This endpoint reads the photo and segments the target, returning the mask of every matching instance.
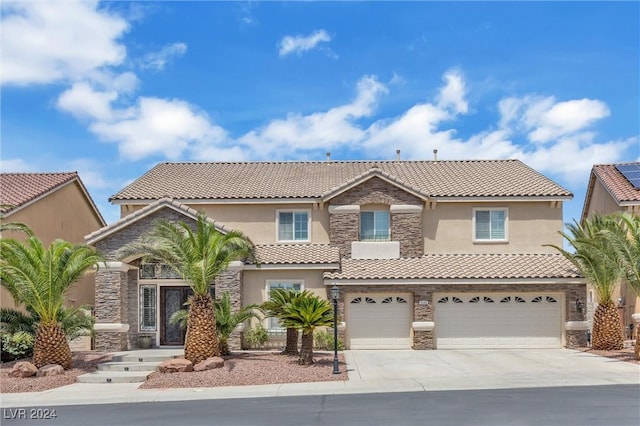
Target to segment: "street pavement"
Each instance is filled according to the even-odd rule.
[[[345,351],[349,381],[302,383],[206,388],[152,389],[138,389],[139,383],[123,384],[98,384],[78,383],[42,392],[0,394],[0,404],[3,408],[12,407],[44,407],[72,405],[195,400],[315,395],[355,394],[457,390],[507,389],[578,386],[627,385],[640,385],[640,365],[615,360],[568,349],[503,349],[499,350],[379,351]]]

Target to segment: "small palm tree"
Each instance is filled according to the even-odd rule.
[[[33,362],[38,367],[49,364],[58,364],[67,369],[71,368],[72,359],[67,337],[60,323],[60,319],[65,293],[85,272],[94,267],[102,260],[100,255],[91,247],[84,245],[78,245],[62,240],[55,240],[47,249],[37,237],[29,236],[24,243],[13,239],[0,239],[0,279],[2,284],[10,293],[16,302],[24,304],[38,319],[35,340]]]
[[[194,228],[183,222],[160,221],[151,231],[140,240],[131,243],[121,248],[117,254],[120,259],[135,257],[146,257],[161,261],[188,282],[193,292],[190,300],[185,341],[185,358],[191,361],[195,364],[209,357],[220,354],[216,329],[215,309],[209,291],[216,277],[226,270],[231,262],[247,258],[254,259],[253,246],[241,232],[233,231],[223,234],[216,229],[213,222],[208,220],[204,213],[199,213]]]
[[[267,317],[273,317],[281,319],[281,316],[286,306],[287,306],[297,297],[301,296],[308,297],[313,295],[307,289],[302,292],[297,290],[287,289],[274,289],[269,292],[269,300],[265,302],[261,305],[262,310],[265,312]],[[283,354],[292,355],[298,355],[298,339],[299,335],[297,327],[286,327],[286,342]]]
[[[573,253],[557,246],[551,245],[575,265],[586,278],[589,283],[596,291],[599,301],[593,320],[592,347],[599,350],[618,350],[623,348],[624,336],[619,320],[618,311],[612,299],[612,295],[622,275],[622,270],[619,259],[612,246],[611,238],[607,236],[607,232],[618,234],[619,228],[615,220],[609,216],[594,215],[580,224],[576,222],[567,224],[568,233],[559,231],[575,251]]]
[[[302,340],[299,360],[299,364],[304,365],[311,365],[314,363],[313,356],[313,335],[316,328],[328,326],[333,326],[333,308],[329,302],[321,299],[315,295],[300,295],[292,300],[291,303],[285,306],[280,316],[281,320],[286,327],[293,327],[302,330]]]
[[[228,338],[238,325],[252,318],[256,318],[261,319],[256,310],[260,309],[258,305],[254,304],[243,306],[236,312],[232,312],[232,307],[231,298],[229,292],[224,292],[222,298],[214,301],[216,323],[216,327],[221,355],[230,355],[230,350],[228,344]],[[175,312],[171,315],[169,322],[172,324],[178,323],[183,330],[187,325],[188,313],[188,309],[183,309]],[[189,302],[184,304],[188,306]]]

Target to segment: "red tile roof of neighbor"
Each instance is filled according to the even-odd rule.
[[[118,193],[111,197],[110,201],[151,200],[168,197],[178,200],[246,199],[306,198],[328,199],[364,179],[378,177],[408,189],[422,197],[446,198],[463,197],[573,197],[570,192],[518,160],[475,160],[471,161],[332,161],[310,162],[160,163]]]
[[[593,173],[596,175],[618,203],[626,201],[640,201],[640,190],[635,188],[617,169],[615,165],[626,164],[640,164],[640,162],[634,163],[622,163],[618,164],[596,165],[593,166]]]
[[[6,213],[31,201],[77,178],[78,174],[75,172],[64,172],[60,173],[0,173],[0,180],[0,212]]]

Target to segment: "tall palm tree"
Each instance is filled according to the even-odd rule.
[[[72,243],[62,240],[55,240],[47,249],[37,237],[29,236],[24,243],[13,239],[0,239],[0,279],[2,284],[10,293],[17,303],[22,303],[38,317],[35,339],[33,362],[38,367],[49,364],[58,364],[67,369],[71,368],[72,359],[67,337],[59,321],[65,293],[86,271],[98,265],[102,258],[92,247]]]
[[[612,299],[612,295],[622,275],[622,270],[619,259],[606,232],[617,233],[619,228],[615,220],[609,216],[602,216],[597,214],[580,224],[575,221],[567,225],[568,232],[560,232],[574,250],[573,252],[564,249],[550,244],[575,265],[581,272],[597,293],[599,301],[598,306],[594,314],[592,340],[592,348],[600,350],[617,350],[623,348],[624,336],[620,322],[617,308]]]
[[[213,222],[208,220],[204,213],[200,213],[197,218],[194,231],[190,225],[183,222],[161,221],[144,237],[121,248],[118,253],[118,258],[145,257],[155,259],[167,264],[170,268],[188,282],[193,292],[190,300],[185,341],[185,358],[191,361],[195,364],[209,357],[220,354],[217,336],[214,306],[209,291],[216,277],[226,270],[231,262],[246,258],[255,259],[252,244],[241,232],[233,231],[223,234],[217,230]]]
[[[317,295],[305,294],[294,298],[291,302],[284,307],[280,317],[283,323],[287,327],[293,327],[302,330],[302,340],[299,360],[299,364],[304,365],[311,365],[314,363],[313,356],[313,333],[317,327],[333,326],[333,309],[331,305],[328,301],[320,299]]]
[[[620,228],[618,232],[606,231],[606,235],[612,242],[615,250],[622,264],[623,270],[623,275],[629,285],[640,295],[640,216],[627,213],[618,216]],[[636,358],[640,360],[640,327],[637,327],[636,333],[635,352]]]
[[[307,290],[301,292],[297,290],[287,289],[274,289],[269,292],[269,300],[265,302],[261,306],[262,310],[266,312],[266,317],[273,317],[281,319],[282,314],[286,306],[288,306],[298,296],[308,297],[313,294]],[[286,342],[284,351],[281,353],[289,355],[298,355],[298,341],[299,333],[297,327],[286,327]]]
[[[228,345],[228,338],[238,325],[252,318],[260,318],[256,310],[260,309],[258,305],[252,304],[241,307],[238,311],[232,313],[232,306],[230,293],[225,291],[221,299],[214,300],[216,327],[220,350],[221,355],[228,355],[231,353]],[[175,312],[171,315],[169,322],[172,324],[178,323],[183,330],[187,325],[188,313],[188,309],[183,309]],[[189,302],[185,303],[188,307]]]

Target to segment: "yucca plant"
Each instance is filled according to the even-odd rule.
[[[299,360],[299,364],[304,365],[311,365],[314,363],[313,356],[313,338],[315,329],[319,327],[333,326],[333,309],[331,305],[328,301],[321,299],[315,295],[307,294],[309,295],[301,295],[295,298],[288,304],[284,308],[280,317],[283,324],[287,327],[293,327],[302,331],[302,340]]]
[[[573,252],[565,250],[560,247],[551,245],[575,265],[585,277],[598,295],[599,303],[594,315],[592,337],[592,348],[600,350],[618,350],[623,348],[624,337],[616,306],[612,300],[612,295],[622,276],[622,270],[620,261],[612,245],[612,239],[609,235],[619,233],[620,229],[615,219],[610,216],[602,216],[597,214],[581,223],[575,222],[566,224],[568,232],[559,232],[574,250]]]
[[[23,304],[37,316],[33,362],[38,367],[50,364],[58,364],[67,369],[71,368],[72,359],[67,337],[60,323],[60,316],[66,291],[88,270],[97,267],[102,258],[93,248],[80,244],[75,244],[62,240],[55,240],[47,249],[39,238],[31,235],[23,242],[12,239],[0,238],[0,279],[3,286],[7,289],[18,304]]]
[[[193,230],[189,224],[182,222],[161,221],[147,234],[140,239],[121,248],[118,252],[118,257],[122,259],[136,257],[143,257],[160,261],[166,264],[181,277],[188,282],[193,292],[190,300],[185,341],[185,358],[191,361],[195,364],[207,358],[220,355],[216,326],[215,312],[212,298],[209,291],[216,277],[225,271],[231,262],[248,258],[254,261],[254,252],[251,242],[239,231],[230,231],[225,234],[218,231],[212,221],[208,220],[204,213],[199,213]]]

